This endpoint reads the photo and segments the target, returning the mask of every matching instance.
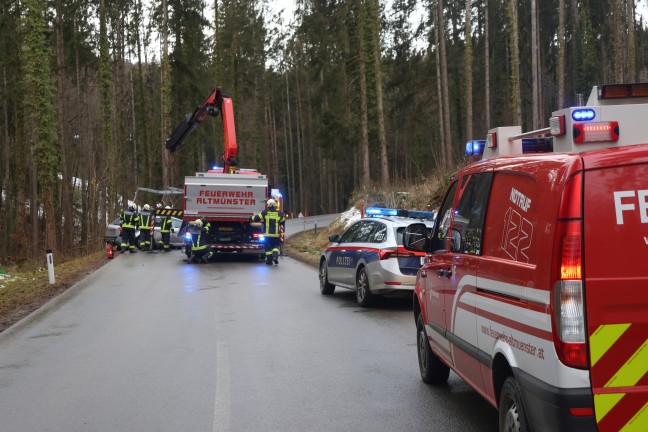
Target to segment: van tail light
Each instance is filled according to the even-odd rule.
[[[573,128],[573,137],[574,143],[582,143],[615,142],[619,140],[620,132],[618,121],[609,121],[607,122],[574,123]]]
[[[582,180],[582,174],[576,174],[567,184],[562,201],[557,228],[557,243],[555,248],[557,261],[554,266],[554,282],[553,308],[555,320],[553,336],[556,350],[561,361],[567,366],[582,369],[587,369],[587,362],[585,312],[582,267],[582,212],[581,208]]]

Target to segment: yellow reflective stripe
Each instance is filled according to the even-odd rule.
[[[620,432],[643,432],[648,430],[648,401],[639,412],[622,428]]]
[[[648,338],[642,345],[618,371],[608,382],[604,387],[628,387],[636,385],[648,371]]]
[[[625,331],[629,328],[631,324],[611,324],[607,325],[600,325],[590,338],[590,347],[591,363],[593,367],[599,359],[606,353]]]
[[[171,216],[182,217],[184,211],[182,210],[162,209],[157,209],[155,213],[159,216]]]
[[[597,423],[601,421],[618,402],[622,399],[625,394],[621,393],[617,393],[613,394],[594,394],[594,400],[596,419]]]

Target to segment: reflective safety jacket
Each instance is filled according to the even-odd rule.
[[[140,219],[139,214],[135,211],[126,210],[122,213],[120,217],[122,221],[122,228],[134,228],[140,224]]]
[[[207,246],[206,241],[206,237],[207,233],[204,227],[201,228],[195,227],[192,233],[192,250],[204,250]]]
[[[140,228],[143,229],[150,229],[152,225],[153,214],[147,211],[144,211],[140,213]]]
[[[254,216],[253,219],[256,222],[264,222],[265,227],[264,231],[264,235],[268,237],[280,237],[280,224],[285,222],[285,216],[283,212],[280,212],[268,210],[265,210],[260,213]]]
[[[162,220],[161,226],[161,230],[160,228],[161,233],[168,233],[170,232],[173,225],[172,224],[172,219],[169,215]]]

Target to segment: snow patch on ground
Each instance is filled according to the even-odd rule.
[[[356,207],[352,207],[341,214],[338,219],[342,225],[343,223],[345,229],[355,222],[361,219],[362,216],[360,211]]]
[[[10,283],[16,281],[20,279],[19,277],[10,275],[5,273],[0,273],[0,289],[4,288]]]

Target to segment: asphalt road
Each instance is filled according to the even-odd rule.
[[[369,310],[356,307],[353,292],[339,289],[332,297],[319,295],[317,270],[284,256],[277,268],[258,262],[227,259],[204,265],[186,264],[180,252],[121,255],[18,324],[0,334],[0,432],[65,431],[170,431],[248,432],[261,431],[497,431],[497,412],[453,373],[447,386],[431,387],[420,381],[416,357],[415,328],[410,305],[408,301],[386,300]],[[288,235],[299,230],[297,218],[286,226]]]

